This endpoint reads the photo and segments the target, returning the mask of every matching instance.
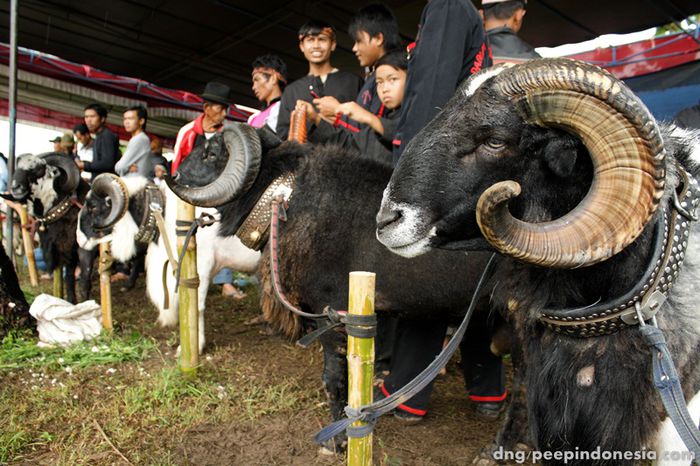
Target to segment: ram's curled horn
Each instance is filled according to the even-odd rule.
[[[56,189],[60,189],[63,194],[72,194],[77,188],[80,182],[80,170],[72,159],[67,155],[56,153],[48,153],[40,155],[48,164],[57,167],[62,171],[61,180],[56,186]]]
[[[108,198],[111,203],[111,209],[105,218],[94,218],[94,229],[101,230],[111,227],[123,217],[128,208],[128,191],[126,185],[116,174],[104,173],[96,177],[91,186],[91,194],[103,198]]]
[[[175,178],[166,177],[166,181],[171,190],[179,197],[185,201],[196,206],[209,207],[219,206],[235,198],[250,188],[257,177],[260,167],[262,152],[259,137],[255,129],[246,124],[236,123],[226,127],[222,131],[222,136],[228,153],[228,157],[225,167],[220,175],[208,185],[197,187],[191,187],[178,184]]]
[[[605,260],[621,251],[638,237],[656,210],[664,190],[664,147],[655,119],[637,97],[621,82],[608,73],[592,65],[568,59],[543,59],[530,62],[504,71],[494,79],[495,89],[513,101],[517,110],[528,123],[563,129],[579,137],[591,155],[594,173],[591,189],[579,205],[561,218],[542,223],[528,223],[515,219],[509,212],[507,202],[520,193],[520,186],[514,180],[494,184],[481,195],[477,206],[477,220],[486,239],[500,252],[527,262],[547,267],[573,268],[591,265]]]

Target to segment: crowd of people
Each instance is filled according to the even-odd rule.
[[[331,24],[316,20],[305,22],[298,31],[299,50],[308,63],[308,74],[290,82],[287,66],[279,56],[268,54],[256,58],[252,64],[252,90],[263,108],[249,118],[248,123],[257,128],[267,126],[283,140],[289,136],[291,114],[296,110],[305,113],[309,143],[333,143],[355,150],[389,165],[394,165],[414,136],[432,119],[465,79],[496,61],[520,61],[536,57],[534,50],[516,36],[525,15],[527,0],[482,0],[482,10],[477,10],[470,0],[431,0],[423,9],[416,41],[407,45],[402,43],[395,14],[384,4],[371,4],[358,11],[349,22],[348,32],[354,42],[352,49],[364,73],[363,77],[333,66],[333,54],[337,45],[335,28]],[[123,113],[123,128],[130,138],[122,154],[118,138],[106,125],[108,110],[103,104],[93,103],[84,108],[84,122],[76,125],[73,130],[53,139],[54,151],[74,159],[84,179],[90,181],[102,173],[115,173],[120,176],[140,175],[159,183],[166,173],[175,173],[183,159],[196,147],[204,144],[227,124],[226,118],[231,101],[230,87],[212,80],[204,89],[201,115],[180,129],[175,144],[172,165],[163,157],[161,140],[147,134],[148,113],[144,106],[129,107]],[[447,322],[421,323],[398,321],[386,323],[395,335],[390,366],[378,396],[388,395],[408,382],[433,360],[442,347],[447,330]],[[504,370],[500,358],[489,351],[491,320],[474,323],[483,327],[485,338],[464,343],[462,366],[469,395],[480,413],[489,416],[498,415],[506,395]],[[396,416],[410,422],[419,421],[426,414],[432,384],[414,398],[399,406]],[[232,270],[223,270],[213,281],[222,285],[222,292],[237,299],[245,296],[233,283]]]
[[[120,176],[131,174],[137,174],[153,180],[160,180],[167,171],[169,164],[162,153],[163,149],[162,141],[156,136],[147,135],[146,130],[148,115],[146,108],[140,105],[127,108],[123,113],[123,128],[131,137],[122,155],[120,150],[119,139],[106,125],[108,110],[103,104],[91,103],[84,108],[84,123],[76,124],[71,132],[67,132],[48,141],[54,143],[53,152],[63,154],[73,159],[81,171],[81,176],[89,182],[101,173],[114,173]]]

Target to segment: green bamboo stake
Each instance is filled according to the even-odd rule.
[[[372,403],[373,395],[373,388],[372,383],[374,371],[374,361],[375,347],[374,338],[361,338],[348,336],[348,350],[347,354],[349,378],[349,390],[348,399],[350,407],[355,408]],[[351,272],[349,283],[349,298],[348,313],[359,315],[374,315],[375,285],[375,274],[368,272]],[[348,466],[367,466],[372,464],[372,448],[373,434],[360,438],[349,438],[347,462]],[[357,421],[353,426],[363,426],[364,422]]]
[[[198,312],[197,285],[198,281],[196,251],[196,237],[192,235],[185,254],[182,260],[180,276],[179,295],[180,345],[180,370],[187,378],[194,378],[199,364],[198,341]],[[195,218],[195,207],[178,199],[177,220],[192,223]],[[177,237],[178,253],[181,254],[184,243],[184,235],[190,227],[185,226],[180,229]]]
[[[63,299],[63,266],[57,266],[53,271],[53,296]]]

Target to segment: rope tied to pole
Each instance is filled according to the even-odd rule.
[[[98,268],[98,272],[101,274],[107,272],[109,272],[114,262],[114,259],[109,249],[108,249],[101,253],[99,257]]]
[[[197,229],[212,225],[218,221],[216,217],[208,213],[204,212],[192,222],[180,220],[176,220],[176,235],[180,237],[184,236],[184,240],[182,249],[178,258],[177,265],[175,292],[177,292],[180,284],[187,288],[197,288],[199,285],[199,277],[180,280],[181,271],[181,266],[184,256],[188,249],[189,242]]]
[[[279,271],[279,255],[278,251],[279,237],[279,221],[287,221],[286,205],[287,203],[283,195],[278,195],[272,199],[272,210],[269,241],[270,247],[270,268],[273,290],[277,299],[284,307],[297,316],[317,321],[327,320],[327,322],[298,340],[296,344],[302,347],[306,348],[327,331],[340,327],[344,325],[346,332],[350,335],[362,338],[369,338],[375,336],[377,323],[376,315],[363,316],[359,315],[351,315],[344,311],[338,311],[327,305],[321,314],[316,314],[305,312],[292,304],[286,296],[282,288]]]
[[[356,409],[346,407],[345,412],[347,417],[328,425],[315,435],[314,440],[321,445],[344,431],[350,436],[365,436],[372,432],[371,428],[379,417],[394,409],[414,396],[436,377],[441,368],[445,366],[458,347],[469,323],[479,296],[487,278],[491,273],[496,254],[492,254],[484,269],[474,292],[467,311],[463,320],[450,340],[433,362],[405,386],[395,392],[388,397]],[[357,428],[350,426],[359,420],[368,424]]]

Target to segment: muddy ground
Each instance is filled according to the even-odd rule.
[[[41,431],[52,432],[53,442],[40,442],[23,448],[9,464],[90,464],[95,465],[128,464],[217,465],[344,465],[344,455],[320,455],[312,439],[315,433],[329,422],[320,380],[322,357],[319,345],[304,350],[278,336],[266,335],[262,326],[245,324],[247,320],[259,315],[256,289],[249,289],[247,298],[238,302],[221,296],[217,286],[210,291],[206,316],[207,347],[202,359],[201,377],[232,385],[244,384],[248,394],[267,387],[284,384],[286,392],[267,406],[252,395],[246,395],[256,402],[246,404],[248,400],[230,400],[228,413],[221,415],[221,406],[216,407],[216,421],[208,421],[206,413],[174,426],[165,421],[149,423],[138,417],[126,418],[119,424],[110,424],[110,411],[103,411],[94,400],[95,394],[114,387],[124,390],[139,378],[133,375],[146,370],[152,373],[173,365],[177,337],[175,331],[160,329],[154,325],[156,310],[146,301],[142,279],[136,289],[125,293],[114,289],[114,316],[117,334],[136,330],[155,340],[158,350],[139,364],[126,364],[108,379],[104,379],[104,369],[85,370],[78,375],[82,378],[76,389],[76,399],[85,404],[78,415],[67,413],[58,419],[49,419],[41,425]],[[452,361],[446,374],[437,381],[429,414],[419,425],[406,426],[391,416],[386,416],[379,421],[374,435],[374,465],[468,465],[481,448],[493,438],[499,421],[480,419],[475,413],[468,399],[456,363]],[[5,390],[20,390],[20,380],[27,375],[19,371],[10,375],[0,373]],[[69,449],[86,449],[98,445],[94,453],[70,454]],[[106,431],[102,436],[91,424],[104,426]],[[242,406],[249,411],[246,416],[237,416]],[[90,424],[85,420],[89,415],[96,419]],[[23,410],[22,415],[31,416],[31,410]],[[119,397],[109,403],[119,403]]]

